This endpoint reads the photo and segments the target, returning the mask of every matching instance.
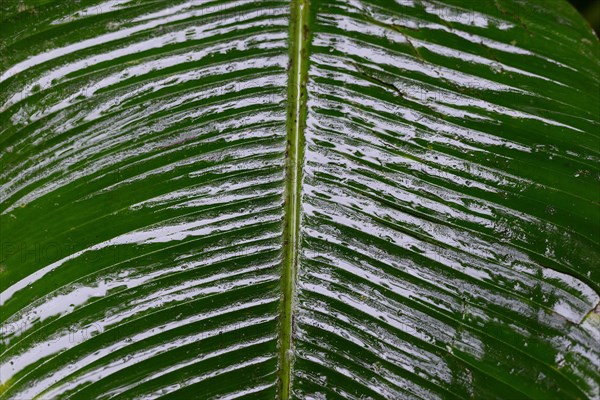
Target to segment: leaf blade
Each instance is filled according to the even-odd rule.
[[[309,99],[300,268],[295,391],[298,398],[326,396],[389,398],[587,398],[597,398],[597,326],[581,324],[598,303],[596,230],[598,210],[593,175],[597,168],[598,95],[598,75],[592,72],[599,44],[570,8],[563,17],[563,3],[549,2],[544,9],[517,2],[400,2],[394,3],[366,0],[354,2],[312,2],[312,41],[308,89]]]

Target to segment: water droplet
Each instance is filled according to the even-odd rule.
[[[492,63],[490,66],[490,67],[494,73],[502,73],[503,71],[503,70],[502,66],[498,63]]]

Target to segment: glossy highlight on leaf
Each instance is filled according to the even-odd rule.
[[[600,161],[600,44],[584,21],[565,1],[351,0],[105,0],[29,0],[1,2],[0,59],[0,399],[210,398],[321,399],[600,399]]]

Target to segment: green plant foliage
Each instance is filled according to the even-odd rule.
[[[566,1],[352,0],[255,0],[81,1],[27,0],[0,2],[0,399],[66,398],[73,399],[133,398],[464,399],[600,399],[600,133],[600,44],[584,21]]]

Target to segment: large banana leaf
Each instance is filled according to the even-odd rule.
[[[255,0],[143,0],[25,0],[2,2],[0,58],[0,306],[0,399],[65,398],[367,398],[600,399],[600,167],[600,44],[579,16],[565,1],[461,0]]]

